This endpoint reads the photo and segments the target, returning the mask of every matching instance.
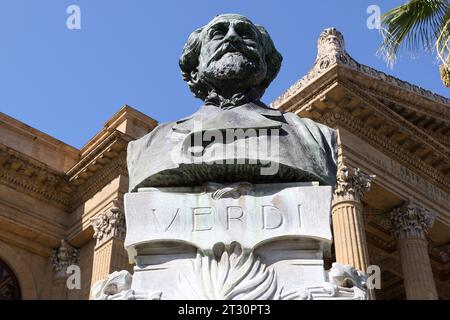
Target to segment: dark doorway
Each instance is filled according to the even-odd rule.
[[[0,300],[17,300],[21,299],[21,296],[19,283],[15,275],[10,267],[0,259]]]

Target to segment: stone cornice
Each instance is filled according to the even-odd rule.
[[[319,100],[326,101],[329,91],[333,92],[337,88],[349,91],[347,98],[349,99],[352,95],[353,87],[364,94],[370,92],[371,100],[373,105],[384,105],[383,109],[400,121],[431,137],[433,140],[448,149],[450,145],[450,106],[444,106],[438,105],[429,101],[418,103],[418,98],[413,102],[406,100],[401,96],[394,96],[388,92],[382,92],[375,90],[371,87],[372,82],[368,79],[362,80],[355,77],[347,70],[341,66],[335,65],[318,79],[292,96],[290,99],[276,105],[276,108],[286,112],[292,112],[305,114],[308,113],[308,118],[315,114],[318,118],[325,110],[318,109],[316,105]]]
[[[0,183],[8,186],[19,191],[52,204],[59,208],[64,209],[69,205],[69,194],[71,189],[68,184],[68,180],[65,174],[52,169],[45,164],[33,159],[0,143]]]
[[[127,175],[126,156],[127,143],[133,139],[120,131],[114,130],[111,134],[102,141],[93,149],[75,166],[67,173],[70,185],[76,190],[70,201],[69,211],[73,211],[78,206],[91,197],[120,174]]]
[[[378,90],[379,85],[370,78],[364,76],[353,70],[350,70],[341,66],[338,69],[338,78],[353,82],[355,84],[362,90],[365,92],[373,92],[382,103],[391,105],[389,106],[396,109],[403,108],[407,111],[412,111],[426,115],[429,117],[444,121],[445,123],[450,124],[450,105],[442,105],[435,102],[412,95],[412,96],[405,95],[396,88],[389,87],[385,82],[381,84],[388,87],[384,90]]]
[[[445,145],[446,148],[450,149],[450,137],[447,137],[449,136],[434,132],[433,131],[428,129],[422,128],[422,130],[432,137],[437,141],[443,145]]]
[[[432,180],[445,191],[450,193],[450,181],[440,172],[430,165],[419,158],[412,156],[409,151],[390,141],[365,124],[359,119],[353,116],[349,113],[341,110],[328,112],[318,121],[332,127],[341,126],[346,129],[367,141],[370,144],[384,151],[388,155],[395,159],[413,171]]]
[[[107,121],[102,129],[87,143],[82,147],[80,151],[83,158],[95,149],[97,149],[110,134],[115,131],[119,131],[129,136],[130,138],[135,139],[140,138],[144,132],[147,133],[157,126],[157,121],[127,105],[125,105]],[[136,132],[135,128],[141,129]]]
[[[351,82],[346,80],[330,80],[323,83],[314,83],[315,90],[309,94],[296,97],[295,110],[288,106],[282,105],[279,109],[293,111],[303,117],[307,117],[319,122],[335,127],[340,125],[378,148],[401,163],[406,163],[407,167],[421,175],[438,182],[440,187],[450,193],[450,182],[448,178],[450,171],[450,151],[448,147],[432,136],[396,113],[373,96],[363,92]],[[376,127],[381,121],[390,127],[385,137]],[[369,118],[378,118],[375,125],[368,125]],[[400,136],[399,140],[391,139],[390,135],[395,131],[396,135]],[[354,105],[352,111],[348,108],[350,104]],[[356,113],[362,114],[358,119]],[[334,100],[336,96],[341,98]]]
[[[20,153],[46,164],[49,167],[60,172],[65,172],[74,164],[79,160],[79,150],[71,146],[21,122],[7,115],[0,112],[0,144],[3,144]]]
[[[78,150],[72,146],[65,143],[47,134],[24,123],[7,115],[0,111],[0,121],[2,124],[12,128],[17,132],[28,136],[32,139],[36,140],[39,139],[43,143],[53,146],[55,148],[61,147],[65,149],[67,153],[71,153],[74,157],[78,154]]]
[[[91,197],[102,188],[109,183],[116,177],[120,175],[128,175],[126,160],[126,151],[122,151],[110,162],[106,165],[99,169],[91,176],[83,180],[83,182],[77,186],[77,191],[72,199],[70,207],[70,211],[76,210],[76,207],[80,205]]]
[[[127,143],[133,139],[120,132],[115,130],[92,150],[87,154],[72,168],[66,173],[70,181],[77,185],[83,183],[83,181],[99,168],[110,161],[121,152],[126,149]]]
[[[346,145],[343,152],[346,155],[348,164],[355,167],[359,166],[378,175],[377,184],[380,187],[402,199],[408,199],[413,198],[434,212],[438,213],[437,220],[445,225],[450,225],[450,213],[447,208],[450,200],[450,194],[438,187],[434,181],[431,181],[423,175],[419,175],[403,164],[396,161],[390,161],[386,154],[384,158],[373,157],[365,151],[361,152]],[[390,212],[384,212],[383,215],[388,215]]]
[[[8,147],[0,144],[0,183],[50,204],[67,212],[71,212],[84,201],[88,199],[117,176],[121,174],[127,175],[126,160],[126,147],[131,138],[125,134],[115,130],[93,150],[82,159],[66,174],[57,171],[38,161]]]
[[[367,66],[360,64],[351,57],[345,49],[344,39],[341,33],[332,27],[323,31],[318,40],[318,52],[316,60],[312,68],[306,76],[301,79],[292,86],[282,95],[272,103],[272,107],[277,108],[286,103],[299,92],[336,66],[340,66],[357,72],[371,79],[372,82],[376,81],[383,85],[377,87],[381,90],[385,90],[387,86],[393,88],[400,89],[399,95],[403,95],[407,94],[414,97],[419,100],[425,99],[443,106],[450,106],[450,99],[444,97],[384,73]],[[421,101],[414,101],[419,105]]]
[[[0,184],[4,185],[38,199],[67,212],[71,212],[101,189],[120,175],[127,175],[126,158],[126,149],[129,142],[139,138],[151,131],[158,124],[155,120],[127,105],[125,105],[107,121],[104,126],[85,146],[78,150],[63,143],[6,115],[0,113],[0,130],[4,141],[0,141]]]
[[[299,115],[321,122],[330,110],[349,111],[347,107],[350,103],[360,103],[351,113],[358,112],[369,119],[373,114],[376,121],[383,120],[382,125],[388,127],[390,132],[384,140],[390,140],[390,134],[400,137],[399,146],[411,158],[428,167],[428,171],[436,179],[441,181],[445,185],[446,190],[450,190],[448,180],[450,173],[450,100],[384,74],[366,66],[360,65],[345,51],[344,40],[341,34],[334,29],[326,29],[319,39],[317,59],[311,71],[285,94],[275,101],[271,106],[281,110],[294,112]]]
[[[340,82],[344,85],[351,95],[356,96],[363,101],[365,104],[373,109],[374,113],[378,113],[382,117],[400,127],[401,130],[408,131],[409,134],[414,135],[415,139],[420,140],[429,145],[433,147],[435,152],[441,156],[446,158],[450,160],[450,150],[441,144],[429,135],[419,129],[410,122],[406,120],[380,102],[380,101],[376,99],[370,94],[365,93],[361,90],[354,84],[343,80]]]

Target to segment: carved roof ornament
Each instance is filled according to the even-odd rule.
[[[425,239],[427,232],[432,226],[435,218],[435,214],[426,209],[408,201],[400,207],[394,209],[391,214],[392,232],[397,239],[418,238]]]
[[[314,64],[308,74],[294,84],[290,88],[271,104],[271,107],[276,108],[299,91],[310,84],[321,75],[325,73],[333,67],[337,65],[343,66],[389,84],[414,93],[442,104],[450,105],[450,99],[437,94],[389,75],[365,65],[359,63],[349,55],[345,48],[345,43],[343,35],[335,28],[326,28],[320,35],[318,39],[318,53]]]
[[[349,200],[360,202],[362,199],[365,193],[369,191],[373,180],[376,176],[363,173],[359,168],[352,168],[345,165],[341,165],[338,169],[337,176],[337,182],[336,186],[334,190],[334,202],[337,202]]]
[[[345,43],[343,35],[339,31],[333,28],[326,29],[320,34],[317,45],[318,47],[318,51],[315,64],[312,70],[316,69],[316,65],[318,64],[319,70],[323,70],[334,64],[339,63],[343,63],[345,64],[350,62],[351,58],[348,54],[345,49]]]
[[[70,245],[68,242],[63,239],[60,244],[60,247],[53,250],[52,255],[52,264],[55,275],[58,278],[63,278],[67,276],[66,271],[68,266],[76,264],[78,260],[78,254],[79,250]]]
[[[91,219],[91,222],[94,229],[94,237],[97,241],[96,246],[100,245],[109,239],[114,237],[124,240],[126,232],[125,217],[123,210],[122,210],[118,199],[114,199],[111,207],[103,212],[97,217]]]

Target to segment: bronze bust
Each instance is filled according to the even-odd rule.
[[[206,182],[217,182],[221,183],[246,181],[251,183],[317,181],[324,185],[334,185],[336,180],[337,139],[335,130],[308,119],[303,119],[292,113],[286,113],[267,107],[260,99],[279,71],[282,59],[265,28],[253,24],[248,18],[235,14],[224,14],[216,17],[204,27],[198,29],[191,34],[183,50],[180,62],[183,77],[195,96],[203,100],[205,104],[194,114],[179,121],[161,124],[150,133],[136,141],[130,142],[128,149],[128,165],[130,180],[130,192],[142,187],[156,187],[201,185]]]

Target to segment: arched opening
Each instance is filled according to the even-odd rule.
[[[16,276],[12,270],[5,262],[0,259],[0,300],[17,300],[21,299],[21,293],[20,286],[18,280]]]

